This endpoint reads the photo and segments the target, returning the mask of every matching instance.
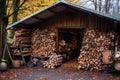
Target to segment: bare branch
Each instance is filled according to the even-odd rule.
[[[80,5],[83,6],[89,2],[91,1],[88,0],[86,1],[80,2]]]
[[[10,17],[12,15],[24,4],[27,0],[25,0],[13,11],[10,15],[9,13],[7,17]]]

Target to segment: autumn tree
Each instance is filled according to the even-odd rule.
[[[0,27],[1,29],[0,28],[1,32],[0,41],[1,39],[0,46],[0,57],[2,55],[4,50],[5,50],[5,45],[7,42],[7,32],[6,28],[8,24],[8,21],[9,17],[16,13],[20,7],[24,4],[26,0],[23,0],[22,3],[13,10],[12,9],[12,5],[9,5],[9,4],[14,2],[16,0],[1,0],[0,3],[0,11],[1,9],[0,14]]]
[[[20,3],[20,0],[12,0],[14,1],[10,4],[14,5],[10,7],[13,7],[11,8],[14,12],[15,10],[19,5]],[[18,19],[18,11],[20,10],[17,10],[11,17],[12,21],[11,22],[13,23],[17,21]],[[8,39],[13,39],[13,37],[15,30],[9,30],[8,33],[9,31],[8,38]],[[8,40],[10,41],[12,40]]]

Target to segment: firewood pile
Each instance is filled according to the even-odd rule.
[[[76,42],[76,38],[75,40],[72,40],[71,43],[69,43],[64,40],[59,40],[59,52],[61,52],[73,50],[77,48]]]
[[[68,43],[64,40],[59,40],[59,51],[61,52],[68,51],[72,50],[72,44]]]
[[[13,54],[17,55],[21,55],[20,50],[20,45],[22,47],[23,51],[27,51],[25,50],[30,51],[31,51],[31,47],[30,49],[31,45],[31,38],[32,30],[30,29],[22,28],[20,29],[15,32],[14,39],[13,43],[11,47],[13,52]]]
[[[42,29],[36,29],[33,34],[32,37],[31,41],[32,43],[31,47],[32,49],[32,54],[31,55],[35,57],[38,57],[43,56],[47,57],[52,54],[55,53],[56,49],[56,38],[55,40],[56,35],[54,31],[46,29],[40,30]]]
[[[57,67],[61,65],[63,61],[63,59],[62,55],[59,54],[58,56],[55,52],[54,54],[50,55],[49,60],[43,62],[44,66],[45,67],[49,68],[53,68]]]
[[[93,71],[101,71],[102,69],[102,63],[103,65],[102,58],[102,52],[111,48],[114,46],[114,40],[115,36],[113,32],[105,33],[107,34],[97,31],[96,29],[96,31],[92,29],[87,29],[85,33],[84,34],[83,42],[82,43],[82,47],[80,51],[81,51],[80,54],[79,58],[78,59],[79,64],[78,68],[81,69],[83,69]]]

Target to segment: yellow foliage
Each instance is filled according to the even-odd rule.
[[[56,2],[58,0],[27,0],[23,6],[19,9],[18,14],[18,20],[19,20],[37,11],[43,8]],[[10,11],[11,14],[13,10],[9,10],[12,8],[10,8],[12,5],[12,0],[10,0],[9,5],[8,3],[9,7],[7,9],[7,13]],[[12,16],[8,18],[10,19],[8,20],[10,25],[12,22]],[[23,0],[20,0],[20,4],[21,4]]]
[[[80,5],[78,4],[80,4],[80,0],[65,0],[72,3]]]
[[[20,9],[18,15],[18,19],[20,19],[24,18],[24,17],[29,15],[45,7],[46,6],[47,6],[54,3],[56,0],[28,0]]]

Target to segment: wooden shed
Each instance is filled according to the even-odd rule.
[[[39,11],[38,11],[27,17],[8,26],[7,29],[16,29],[15,38],[15,42],[14,40],[13,46],[19,46],[21,43],[25,48],[22,49],[31,51],[31,55],[35,57],[47,56],[45,57],[47,57],[55,53],[60,54],[62,55],[64,59],[68,61],[68,60],[76,58],[78,59],[79,66],[77,66],[81,69],[89,70],[94,71],[101,71],[102,69],[102,64],[103,62],[101,61],[102,57],[102,52],[106,50],[109,50],[114,51],[114,44],[116,37],[116,35],[119,35],[120,30],[119,25],[120,27],[120,18],[110,15],[103,13],[98,12],[91,9],[90,9],[66,2],[62,1],[60,1]],[[20,54],[19,50],[18,48],[13,50],[13,54]]]

